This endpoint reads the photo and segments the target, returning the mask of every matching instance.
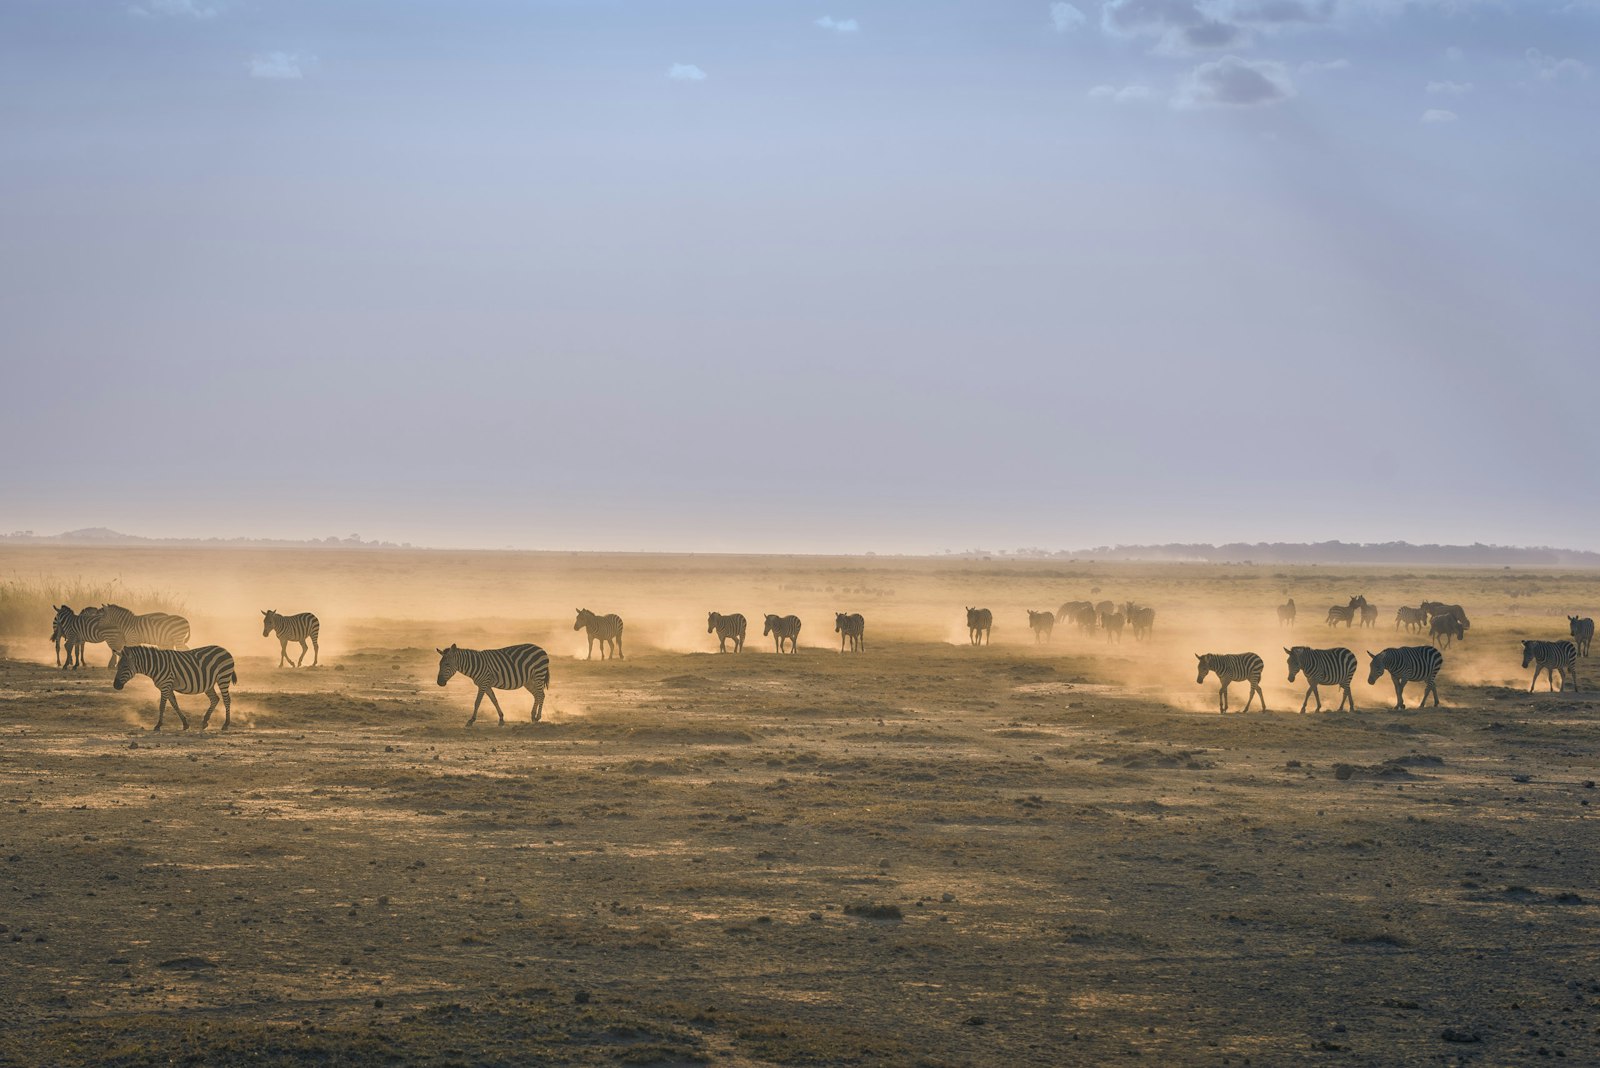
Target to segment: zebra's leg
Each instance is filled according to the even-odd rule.
[[[1439,707],[1439,700],[1436,683],[1436,677],[1431,677],[1427,680],[1427,684],[1422,702],[1419,702],[1419,709],[1422,703],[1425,703],[1427,695],[1431,692],[1433,694],[1435,707]]]
[[[616,655],[619,660],[625,658],[622,648],[622,634],[620,630],[615,640],[616,644]]]
[[[201,731],[207,729],[211,717],[220,700],[215,684],[206,690],[206,694],[209,699],[209,704],[200,724]]]
[[[542,719],[542,708],[544,701],[544,690],[535,684],[531,684],[527,687],[533,695],[533,705],[531,713],[531,721],[537,723]]]
[[[485,692],[484,688],[480,686],[474,702],[472,713],[465,726],[469,727],[473,725],[477,719],[482,700]]]
[[[1228,709],[1228,683],[1224,682],[1220,684],[1219,695],[1219,712],[1226,712]]]
[[[1396,710],[1405,710],[1403,699],[1404,681],[1396,675],[1393,679],[1396,695]],[[1426,698],[1426,691],[1424,695],[1424,701]]]
[[[485,691],[497,713],[499,720],[499,725],[504,725],[505,719],[503,711],[491,687]]]
[[[229,728],[231,724],[231,695],[229,682],[224,679],[218,683],[221,694],[225,715],[224,721],[221,728],[225,730]]]
[[[1306,711],[1306,706],[1310,699],[1313,692],[1314,687],[1308,687],[1308,688],[1302,702],[1302,706],[1300,710],[1302,714]],[[1320,712],[1320,704],[1318,709]]]
[[[287,643],[287,638],[280,636],[280,662],[277,666],[281,668],[286,665],[287,659],[286,653]]]
[[[298,641],[301,646],[301,651],[295,665],[298,669],[303,663],[304,657],[308,651],[308,644],[306,639],[303,638]]]
[[[1342,684],[1343,694],[1339,708],[1339,711],[1344,711],[1347,702],[1351,712],[1356,711],[1355,704],[1349,681]]]

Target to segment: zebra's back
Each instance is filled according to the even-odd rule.
[[[1243,681],[1248,680],[1258,685],[1264,671],[1264,660],[1256,653],[1238,653],[1236,654],[1202,654],[1201,659],[1202,671],[1214,671],[1223,682]]]
[[[491,650],[459,650],[459,670],[481,687],[500,689],[514,689],[527,688],[542,690],[548,688],[550,673],[548,654],[540,646],[532,644],[518,644]]]
[[[1387,648],[1375,658],[1375,662],[1381,663],[1381,671],[1387,671],[1396,679],[1402,681],[1433,681],[1442,668],[1443,654],[1433,646]]]
[[[1347,648],[1315,649],[1303,646],[1292,649],[1290,653],[1300,671],[1310,681],[1320,685],[1348,685],[1357,670],[1358,662],[1353,652]]]
[[[298,641],[318,636],[320,632],[320,622],[317,616],[309,611],[292,615],[277,614],[272,627],[279,636],[292,641]]]
[[[148,675],[159,689],[170,689],[177,693],[195,694],[238,681],[235,662],[230,652],[222,646],[206,646],[185,650],[166,649],[149,646],[129,645],[122,650],[125,673]]]

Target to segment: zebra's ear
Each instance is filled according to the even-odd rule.
[[[1366,651],[1369,658],[1375,660],[1377,655],[1371,653],[1370,651]]]
[[[440,654],[444,656],[445,650],[436,647],[436,652]]]
[[[1284,653],[1292,655],[1292,652],[1288,647],[1284,647]]]
[[[1197,661],[1201,660],[1204,658],[1199,654],[1195,654]]]

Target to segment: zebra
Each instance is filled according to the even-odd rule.
[[[744,615],[737,613],[725,615],[709,611],[707,634],[715,633],[719,640],[719,652],[727,652],[726,646],[730,638],[734,643],[734,653],[742,652],[747,629],[747,622]]]
[[[1576,645],[1581,656],[1590,656],[1590,647],[1595,627],[1593,618],[1569,616],[1569,632]]]
[[[978,645],[984,644],[989,640],[992,629],[992,610],[966,607],[967,624],[969,631],[969,644]]]
[[[1103,621],[1106,616],[1116,610],[1114,602],[1107,600],[1102,600],[1094,605],[1097,624],[1103,626]]]
[[[300,657],[290,666],[299,667],[307,651],[307,642],[309,638],[314,657],[313,667],[318,666],[320,652],[319,648],[320,622],[315,614],[307,612],[286,617],[275,610],[264,610],[263,637],[268,637],[275,629],[280,643],[280,668],[287,660],[287,644],[291,641],[297,641],[301,647]]]
[[[1115,638],[1116,643],[1120,644],[1126,619],[1122,612],[1115,611],[1102,617],[1102,626],[1105,632],[1108,645]]]
[[[1396,710],[1404,710],[1403,693],[1406,683],[1412,681],[1425,681],[1425,690],[1418,708],[1422,707],[1429,693],[1433,694],[1436,708],[1440,703],[1435,681],[1444,661],[1439,650],[1431,646],[1387,648],[1378,654],[1367,653],[1371,661],[1368,684],[1375,685],[1386,670],[1390,675],[1396,690]]]
[[[1376,628],[1379,611],[1377,607],[1369,604],[1362,604],[1359,609],[1360,613],[1360,625],[1364,628]]]
[[[443,688],[458,671],[475,683],[478,689],[468,727],[475,723],[483,698],[487,695],[499,717],[500,726],[505,724],[505,717],[493,690],[527,689],[533,696],[531,722],[542,720],[542,709],[550,678],[549,658],[545,650],[535,644],[521,644],[490,650],[462,649],[453,644],[445,649],[435,649],[441,656],[437,685]]]
[[[1395,623],[1397,631],[1402,625],[1410,632],[1421,633],[1427,621],[1427,613],[1421,608],[1413,608],[1403,606],[1397,609]]]
[[[1286,624],[1292,628],[1295,623],[1297,613],[1294,600],[1291,596],[1286,603],[1277,607],[1277,616],[1280,627]]]
[[[1324,624],[1331,627],[1336,627],[1341,623],[1349,629],[1354,619],[1356,608],[1349,606],[1331,606],[1328,611]]]
[[[1460,639],[1464,638],[1465,627],[1460,618],[1449,612],[1441,612],[1433,616],[1430,625],[1430,638],[1435,644],[1445,648],[1449,647],[1452,638]]]
[[[175,694],[205,694],[211,699],[199,728],[204,731],[220,700],[225,709],[224,730],[231,724],[231,702],[230,685],[238,681],[234,658],[226,648],[212,645],[185,650],[171,650],[139,645],[128,645],[123,648],[113,683],[118,692],[136,675],[145,675],[151,678],[160,693],[157,721],[153,730],[161,731],[166,704],[170,703],[181,722],[184,730],[188,730],[188,721],[178,704]]]
[[[1549,680],[1550,690],[1554,691],[1554,673],[1559,670],[1564,678],[1561,690],[1565,691],[1568,679],[1572,680],[1574,692],[1582,692],[1576,672],[1576,665],[1579,654],[1577,645],[1568,639],[1553,641],[1526,640],[1522,642],[1523,648],[1522,668],[1526,669],[1531,662],[1534,666],[1534,672],[1528,692],[1532,693],[1539,674],[1545,672]]]
[[[576,609],[577,614],[573,630],[586,629],[588,642],[588,655],[585,659],[592,659],[594,643],[598,640],[601,644],[602,660],[606,659],[608,647],[614,657],[619,659],[623,658],[622,647],[622,639],[624,624],[620,616],[612,614],[601,617],[586,609]]]
[[[1317,712],[1323,710],[1318,685],[1339,685],[1343,693],[1338,711],[1344,710],[1347,702],[1352,713],[1357,710],[1351,689],[1351,682],[1358,666],[1358,660],[1350,650],[1342,647],[1318,650],[1303,646],[1286,648],[1289,683],[1294,683],[1298,674],[1303,673],[1307,679],[1308,689],[1300,711],[1304,714],[1307,702],[1314,697],[1317,702]]]
[[[52,638],[66,644],[66,662],[62,665],[63,670],[83,668],[83,650],[86,643],[106,642],[108,628],[99,609],[86,608],[80,613],[74,613],[68,605],[57,606],[52,631]]]
[[[789,643],[790,654],[798,654],[797,638],[803,624],[796,615],[779,616],[773,614],[765,614],[763,634],[773,636],[775,643],[775,652],[783,654],[785,640]]]
[[[1051,638],[1056,620],[1055,614],[1049,611],[1039,612],[1028,610],[1029,625],[1035,635],[1036,643],[1047,640]]]
[[[1062,604],[1056,612],[1056,623],[1064,623],[1068,621],[1078,622],[1083,610],[1088,609],[1092,614],[1093,604],[1087,601],[1070,601]]]
[[[185,651],[191,633],[190,622],[182,616],[163,612],[139,614],[117,604],[105,604],[99,609],[107,626],[107,641],[111,651],[109,666],[115,666],[121,648],[126,645],[143,645]]]
[[[1196,654],[1198,663],[1197,684],[1203,683],[1208,673],[1215,672],[1220,682],[1219,699],[1219,712],[1228,712],[1228,691],[1231,684],[1238,681],[1248,681],[1251,686],[1244,711],[1248,711],[1251,701],[1259,695],[1261,699],[1261,711],[1267,711],[1264,695],[1259,684],[1265,666],[1261,657],[1253,652],[1233,654]]]
[[[849,650],[857,652],[864,651],[864,617],[858,613],[836,613],[836,631],[841,637],[841,653],[846,651],[846,642],[848,642]]]
[[[1422,602],[1421,609],[1428,614],[1430,624],[1432,619],[1440,615],[1454,615],[1459,621],[1463,639],[1465,630],[1470,629],[1471,623],[1461,605],[1449,605],[1438,602]]]
[[[1149,607],[1133,607],[1128,616],[1128,623],[1132,628],[1136,640],[1149,639],[1152,635],[1155,610]]]

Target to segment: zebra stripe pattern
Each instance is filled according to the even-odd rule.
[[[864,651],[864,617],[858,613],[836,613],[836,631],[841,637],[841,653],[846,651],[846,642],[850,651],[857,652]],[[1053,620],[1053,616],[1046,614]]]
[[[1208,674],[1214,672],[1221,683],[1219,694],[1219,712],[1227,712],[1229,701],[1228,691],[1231,684],[1240,681],[1249,681],[1250,691],[1244,711],[1248,711],[1252,700],[1259,695],[1261,699],[1261,711],[1267,711],[1265,699],[1259,685],[1264,669],[1264,661],[1256,654],[1248,652],[1235,654],[1197,654],[1198,666],[1197,684],[1204,683]]]
[[[52,639],[62,641],[66,647],[66,662],[62,666],[63,670],[83,667],[83,648],[86,643],[107,642],[106,626],[100,610],[86,608],[82,613],[74,613],[70,607],[64,605],[57,607],[52,632]]]
[[[1324,624],[1331,627],[1336,627],[1341,624],[1349,628],[1355,618],[1356,608],[1349,606],[1331,606],[1328,611]]]
[[[1425,689],[1419,707],[1425,703],[1429,693],[1433,693],[1435,708],[1440,704],[1435,681],[1443,663],[1443,657],[1439,650],[1431,646],[1388,648],[1377,654],[1368,653],[1371,662],[1368,683],[1374,686],[1386,671],[1390,674],[1396,693],[1396,710],[1404,710],[1403,694],[1406,683],[1413,681],[1425,681]]]
[[[443,688],[456,673],[462,674],[477,685],[478,690],[467,726],[475,724],[483,698],[487,695],[499,717],[499,724],[504,725],[505,717],[493,690],[528,689],[533,696],[531,722],[541,721],[544,700],[550,677],[549,657],[541,647],[533,644],[521,644],[490,650],[462,649],[453,644],[446,649],[435,649],[441,656],[437,684]]]
[[[123,650],[114,680],[114,688],[120,691],[136,675],[145,675],[151,678],[161,695],[155,731],[161,730],[166,705],[170,703],[180,719],[184,730],[188,730],[188,721],[178,704],[175,694],[207,694],[211,700],[200,726],[204,730],[220,700],[225,709],[224,730],[231,724],[230,685],[237,681],[235,662],[228,650],[219,646],[205,646],[190,650],[170,650],[129,644]]]
[[[1575,643],[1581,656],[1590,656],[1590,649],[1595,627],[1594,620],[1590,618],[1582,618],[1575,616],[1569,616],[1569,632]]]
[[[602,660],[606,659],[608,648],[614,658],[623,659],[622,640],[624,624],[620,616],[613,614],[599,616],[586,609],[578,609],[573,631],[586,630],[588,642],[588,655],[585,659],[592,659],[594,643],[598,640],[601,644]]]
[[[1397,609],[1395,623],[1397,631],[1402,625],[1410,632],[1421,633],[1427,622],[1427,613],[1421,608],[1413,608],[1403,606]]]
[[[1358,660],[1350,650],[1341,647],[1321,650],[1298,646],[1285,649],[1288,659],[1288,681],[1293,684],[1298,674],[1304,673],[1308,686],[1307,694],[1302,702],[1301,713],[1305,712],[1307,702],[1315,697],[1317,712],[1323,709],[1318,687],[1322,685],[1339,686],[1343,690],[1339,710],[1343,711],[1347,703],[1351,711],[1357,711],[1350,685],[1358,666]]]
[[[320,624],[318,619],[313,613],[307,612],[286,616],[274,610],[264,610],[263,637],[267,637],[275,630],[280,642],[280,668],[287,662],[287,644],[291,641],[297,641],[301,647],[300,657],[290,666],[300,667],[307,652],[308,639],[314,652],[313,668],[318,666],[320,653],[319,646]]]
[[[1576,665],[1579,654],[1577,645],[1571,640],[1564,639],[1555,641],[1523,640],[1523,657],[1522,666],[1525,670],[1531,664],[1535,667],[1528,692],[1533,692],[1539,673],[1547,673],[1551,692],[1555,690],[1554,675],[1558,670],[1562,675],[1563,681],[1561,689],[1565,691],[1569,678],[1575,692],[1581,691],[1576,672]]]
[[[802,624],[797,616],[791,615],[780,617],[774,614],[767,614],[765,617],[763,634],[773,636],[775,643],[775,651],[780,654],[784,652],[784,643],[788,641],[790,654],[797,654],[797,640]]]
[[[1278,606],[1277,611],[1277,616],[1280,626],[1287,624],[1292,627],[1295,622],[1297,612],[1294,600],[1291,598],[1283,605]]]
[[[137,614],[119,605],[107,604],[100,609],[105,626],[106,639],[111,651],[110,666],[114,666],[123,646],[140,645],[179,650],[187,649],[191,630],[189,621],[182,616],[161,612]]]
[[[745,616],[738,613],[723,615],[716,612],[709,612],[707,634],[715,633],[719,640],[719,652],[727,652],[727,641],[733,640],[735,653],[742,652],[747,630],[747,622]]]
[[[1127,622],[1132,629],[1136,641],[1147,639],[1152,636],[1155,613],[1154,608],[1133,606],[1127,614]]]
[[[1028,610],[1029,625],[1035,635],[1036,643],[1051,638],[1056,620],[1055,614],[1049,611],[1039,612]]]
[[[979,645],[988,643],[991,634],[993,617],[992,610],[967,607],[966,612],[969,635],[969,644]]]

